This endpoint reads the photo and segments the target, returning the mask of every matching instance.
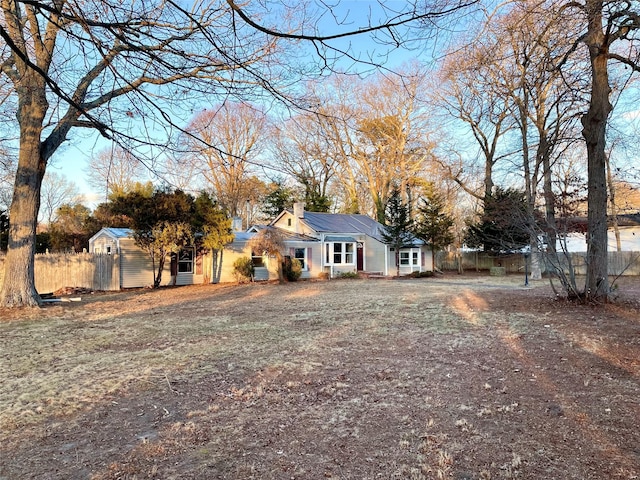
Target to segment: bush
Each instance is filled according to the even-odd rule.
[[[234,262],[233,267],[234,273],[239,284],[242,280],[251,280],[255,272],[254,267],[252,263],[252,259],[249,257],[240,257]]]
[[[407,276],[414,278],[418,278],[433,277],[435,272],[431,271],[425,271],[421,272],[415,271],[411,273]]]
[[[284,276],[287,280],[292,282],[297,281],[300,277],[302,273],[302,266],[301,262],[297,259],[286,256],[283,263],[283,272]]]
[[[342,272],[337,275],[337,278],[344,279],[355,279],[359,278],[359,276],[357,272]]]

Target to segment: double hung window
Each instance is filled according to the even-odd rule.
[[[307,267],[307,263],[306,259],[307,249],[305,248],[295,248],[294,251],[294,258],[296,258],[301,264],[303,272],[304,270],[305,272],[308,268]]]
[[[325,264],[330,265],[353,265],[355,262],[355,256],[356,246],[355,242],[330,242],[325,244]]]
[[[405,250],[399,252],[399,260],[400,266],[419,266],[419,252],[416,250]]]
[[[184,249],[179,252],[178,257],[178,273],[193,273],[193,269],[194,251],[191,247],[187,249]]]

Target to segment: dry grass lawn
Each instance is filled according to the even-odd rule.
[[[594,307],[556,301],[544,280],[525,288],[521,277],[448,276],[407,280],[345,280],[283,284],[200,286],[85,295],[80,302],[51,305],[39,310],[0,311],[0,480],[27,479],[467,479],[640,479],[640,279],[622,279],[618,304]]]

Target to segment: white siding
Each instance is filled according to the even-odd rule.
[[[370,237],[367,237],[364,243],[364,270],[368,272],[378,272],[385,273],[385,252],[387,248],[384,244]]]

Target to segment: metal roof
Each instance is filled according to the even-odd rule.
[[[104,231],[115,238],[126,238],[132,236],[132,230],[128,228],[122,228],[107,227],[103,228],[103,232]]]
[[[360,214],[338,214],[311,212],[304,211],[304,216],[301,220],[316,232],[320,233],[365,234],[378,240],[382,241],[380,233],[384,227],[381,224],[366,215]]]

